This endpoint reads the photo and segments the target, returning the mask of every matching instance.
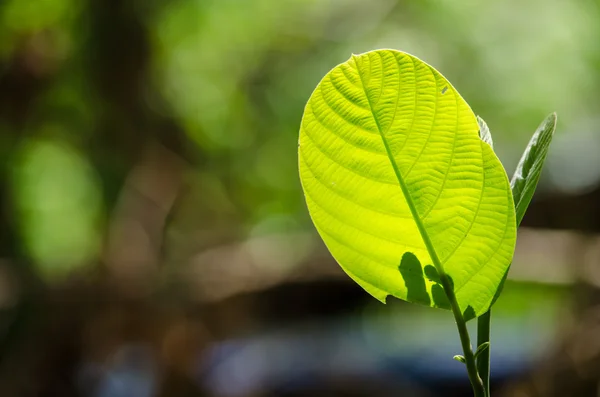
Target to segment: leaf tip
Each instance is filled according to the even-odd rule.
[[[464,364],[466,363],[466,361],[464,357],[465,356],[460,355],[456,355],[452,357],[454,358],[453,359]]]
[[[557,114],[556,112],[552,112],[546,117],[542,123],[539,128],[539,130],[545,130],[549,132],[551,136],[552,135],[554,134],[556,128],[557,118]]]

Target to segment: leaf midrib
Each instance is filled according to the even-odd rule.
[[[353,58],[358,75],[361,81],[362,88],[378,131],[395,174],[397,180],[402,191],[414,220],[432,261],[436,269],[440,275],[445,274],[445,272],[423,223],[420,218],[416,207],[409,192],[404,179],[401,174],[390,147],[386,139],[369,97],[366,90],[366,86],[359,66],[357,61],[358,57],[353,54]],[[398,61],[394,56],[398,70],[398,75],[400,73]],[[402,83],[399,75],[399,85]],[[400,92],[400,86],[397,91]]]

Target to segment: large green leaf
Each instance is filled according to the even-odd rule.
[[[535,132],[530,141],[519,162],[511,181],[511,186],[514,198],[516,211],[517,222],[519,225],[529,205],[537,186],[550,144],[552,140],[556,125],[557,118],[556,113],[552,113],[542,122]]]
[[[348,275],[375,297],[384,302],[388,295],[431,306],[448,308],[448,302],[436,277],[440,270],[451,276],[461,309],[469,319],[486,311],[513,256],[516,234],[514,205],[506,173],[490,146],[479,138],[477,120],[471,109],[450,83],[435,69],[410,54],[389,50],[378,50],[355,56],[331,70],[317,86],[306,106],[301,125],[299,144],[299,164],[301,181],[312,220],[331,253]]]

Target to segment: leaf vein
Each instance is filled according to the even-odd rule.
[[[360,105],[352,100],[351,98],[347,96],[347,94],[342,91],[335,83],[332,73],[329,73],[329,78],[331,85],[335,90],[337,92],[348,102],[355,106],[359,109],[364,110],[368,110],[368,108]]]
[[[506,236],[509,227],[510,221],[509,223],[510,212],[506,211],[506,220],[503,235],[499,241],[495,249],[491,255],[487,256],[487,259],[494,257],[498,251],[502,246],[502,244]],[[455,290],[456,294],[474,278],[488,262],[488,260],[482,261],[477,271],[471,273],[471,274],[460,287]],[[507,195],[509,201],[510,201],[509,205],[513,205],[511,197],[510,190],[507,190],[508,194]],[[483,145],[484,144],[482,140]]]
[[[414,88],[415,92],[414,99],[414,107],[413,116],[409,130],[404,142],[398,151],[398,154],[402,153],[403,150],[409,140],[413,130],[416,117],[417,108],[418,104],[418,95],[416,73],[416,63],[412,57],[408,57],[411,61],[413,65],[414,83]],[[396,58],[396,59],[398,63],[398,59]]]
[[[434,79],[435,84],[436,88],[435,89],[435,93],[434,112],[432,118],[432,124],[429,130],[429,132],[426,140],[418,155],[415,159],[412,164],[406,172],[406,176],[407,178],[414,167],[418,162],[421,156],[426,149],[434,130],[435,123],[435,119],[437,115],[438,102],[437,87],[437,79],[433,71],[430,67],[429,69]]]
[[[453,144],[452,148],[451,157],[446,170],[442,184],[435,199],[428,209],[423,215],[423,220],[425,220],[437,203],[445,187],[452,164],[456,151],[457,135],[459,135],[455,132],[453,140]],[[458,131],[458,122],[459,118],[458,109],[458,101],[457,94],[458,93],[454,92],[454,96],[455,98],[457,111],[456,118],[455,131]],[[483,196],[481,193],[480,199],[480,203]],[[484,181],[485,179],[485,172],[484,174]],[[483,158],[483,152],[482,154],[482,160]]]
[[[315,120],[325,129],[333,135],[338,138],[356,148],[364,151],[370,153],[382,156],[385,156],[385,154],[381,152],[370,149],[364,146],[362,146],[335,132],[335,130],[324,123],[324,121],[319,118],[315,113],[312,108],[312,103],[311,106],[311,112],[313,115]],[[308,130],[306,127],[302,127],[308,136]],[[353,127],[352,123],[347,125]]]
[[[314,171],[306,160],[301,150],[300,155],[302,159],[306,165],[314,179],[331,191],[340,197],[365,209],[388,216],[400,219],[412,219],[412,217],[403,216],[399,214],[395,213],[382,211],[375,208],[372,208],[360,203],[355,201],[333,189],[325,183],[322,179],[317,177]],[[396,184],[390,183],[377,181],[373,179],[369,178],[350,169],[336,162],[337,164],[350,171],[360,176],[375,182],[383,183],[392,185]]]

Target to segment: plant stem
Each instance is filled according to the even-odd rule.
[[[450,302],[452,310],[457,326],[461,342],[469,379],[472,385],[474,397],[486,397],[484,385],[478,373],[473,351],[467,327],[456,298],[453,287],[447,274],[441,272],[440,277],[443,287]]]
[[[477,366],[478,372],[483,382],[486,395],[486,397],[490,397],[490,352],[491,346],[487,346],[489,347],[479,354],[477,358]],[[483,343],[490,342],[491,318],[491,309],[478,318],[477,329],[477,347],[481,346]]]

